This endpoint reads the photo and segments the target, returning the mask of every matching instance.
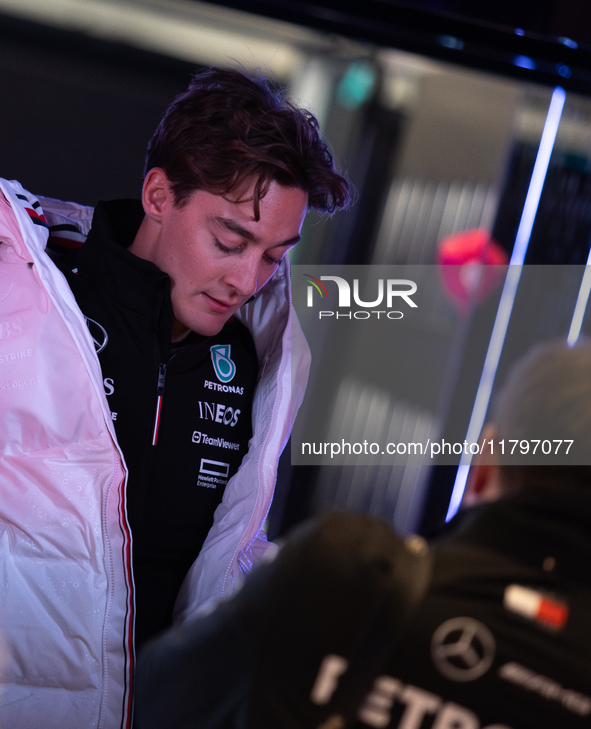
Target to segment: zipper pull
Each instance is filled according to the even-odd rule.
[[[162,362],[159,367],[158,382],[157,388],[157,392],[161,397],[164,392],[165,380],[166,376],[167,364]]]
[[[161,363],[159,367],[157,390],[157,399],[152,442],[154,447],[157,443],[163,397],[165,385],[166,371],[167,367],[166,363]]]

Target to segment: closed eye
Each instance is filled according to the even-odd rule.
[[[230,255],[237,254],[241,253],[244,249],[245,245],[244,243],[238,246],[232,247],[227,246],[222,243],[218,238],[214,238],[214,243],[216,247],[222,252]],[[272,266],[277,266],[280,264],[283,257],[279,258],[275,258],[267,253],[263,254],[263,259],[266,264]]]
[[[220,251],[224,253],[231,254],[239,253],[244,249],[244,244],[240,245],[236,247],[229,247],[220,242],[217,238],[214,238],[214,244]]]

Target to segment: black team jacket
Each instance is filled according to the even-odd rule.
[[[59,261],[95,340],[115,429],[128,468],[127,503],[133,538],[133,560],[136,595],[136,645],[171,624],[174,603],[183,579],[199,553],[228,480],[236,472],[246,452],[252,432],[251,418],[252,402],[258,371],[257,357],[250,332],[236,320],[229,321],[218,335],[209,338],[192,333],[179,345],[171,345],[170,278],[151,263],[128,252],[144,214],[140,202],[123,200],[98,204],[86,243],[72,256],[65,256]],[[227,360],[234,364],[236,374],[228,381],[231,367]]]

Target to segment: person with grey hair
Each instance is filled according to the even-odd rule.
[[[515,366],[498,400],[492,423],[486,429],[487,440],[573,440],[572,466],[554,458],[503,462],[498,446],[472,466],[460,529],[429,550],[415,539],[403,542],[382,521],[350,514],[332,514],[305,526],[288,541],[273,563],[260,567],[240,593],[207,618],[171,632],[147,646],[139,664],[138,718],[141,729],[193,727],[214,729],[343,729],[347,727],[386,729],[527,729],[534,726],[577,729],[589,726],[591,715],[591,633],[588,629],[591,596],[591,344],[572,347],[553,342],[539,346]]]
[[[528,483],[554,480],[560,483],[578,481],[591,483],[591,342],[583,342],[572,348],[562,341],[551,341],[536,346],[513,367],[495,402],[491,422],[485,426],[481,440],[496,443],[504,442],[506,452],[500,453],[498,445],[496,451],[477,461],[471,470],[464,499],[464,506],[492,500],[515,491]],[[517,441],[514,448],[508,444]],[[570,466],[567,472],[562,466]]]

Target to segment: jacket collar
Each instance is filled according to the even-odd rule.
[[[568,483],[568,468],[565,466],[565,484],[560,486],[540,483],[528,485],[517,495],[503,499],[488,506],[475,508],[472,519],[469,514],[463,518],[463,528],[452,539],[462,542],[480,545],[540,568],[546,558],[552,557],[556,560],[557,572],[578,581],[591,582],[591,573],[588,566],[591,560],[591,486],[574,486]]]
[[[93,285],[99,286],[122,306],[148,319],[147,324],[158,328],[163,350],[169,348],[172,316],[172,309],[170,301],[170,277],[152,263],[128,252],[145,214],[139,200],[115,200],[98,203],[93,216],[92,226],[85,243],[77,254],[78,276]]]
[[[162,290],[169,286],[169,276],[149,261],[139,258],[128,251],[143,219],[144,215],[141,203],[135,200],[114,200],[98,203],[95,209],[91,229],[86,240],[77,257],[80,273],[87,277],[102,276],[107,272],[112,275],[111,283],[116,286],[120,280],[125,280],[125,290],[129,287],[156,288]]]

